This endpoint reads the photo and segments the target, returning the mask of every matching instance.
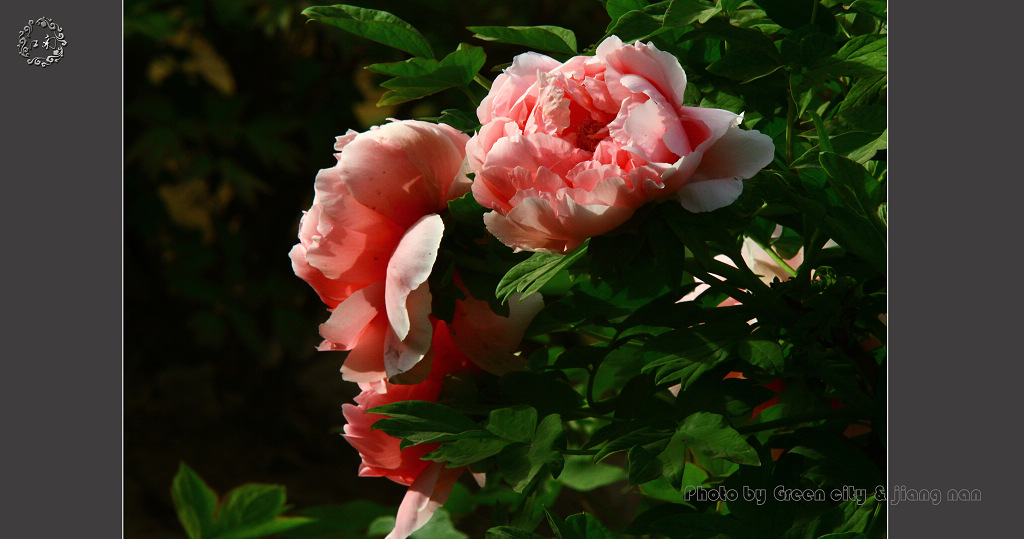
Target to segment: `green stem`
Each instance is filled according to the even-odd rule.
[[[811,17],[810,24],[814,24],[815,23],[818,6],[819,2],[815,0],[814,4],[813,4]]]
[[[491,82],[489,81],[478,73],[474,77],[473,81],[477,83],[485,89],[485,90],[490,91],[491,87]]]
[[[771,246],[763,244],[755,238],[751,238],[761,247],[766,251],[770,258],[790,275],[790,277],[797,277],[798,273],[785,261],[777,254]]]

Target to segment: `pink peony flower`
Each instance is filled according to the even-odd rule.
[[[389,123],[360,134],[352,131],[336,140],[336,165],[317,173],[313,205],[300,221],[299,242],[289,253],[295,273],[309,283],[333,312],[321,328],[322,350],[351,350],[341,370],[346,380],[370,384],[382,392],[385,380],[409,370],[425,357],[431,344],[431,296],[426,283],[445,228],[438,213],[447,208],[447,202],[468,192],[471,186],[464,165],[466,136],[449,126],[409,120]]]
[[[587,238],[607,232],[626,221],[638,207],[651,200],[675,196],[690,212],[709,211],[730,205],[742,192],[742,180],[751,177],[772,160],[774,147],[769,136],[738,128],[742,117],[724,110],[682,106],[686,77],[676,58],[650,44],[625,45],[614,35],[600,43],[594,57],[576,56],[564,63],[536,53],[521,54],[497,79],[476,112],[483,126],[467,145],[468,163],[476,176],[472,188],[476,201],[493,211],[484,216],[488,230],[504,243],[515,249],[554,253],[570,253]]]
[[[436,401],[446,375],[479,369],[455,346],[446,323],[439,321],[433,335],[433,357],[430,372],[425,381],[412,385],[396,385],[385,381],[386,391],[380,394],[371,384],[359,384],[363,391],[355,399],[356,405],[343,404],[343,412],[347,423],[344,428],[344,437],[359,452],[362,460],[358,475],[365,477],[384,477],[410,487],[399,508],[395,529],[387,538],[403,539],[427,522],[438,507],[444,504],[454,483],[465,468],[446,469],[443,463],[422,460],[422,456],[437,448],[437,443],[419,445],[400,449],[400,440],[392,437],[379,430],[371,430],[373,423],[385,416],[366,412],[373,407],[408,400]]]

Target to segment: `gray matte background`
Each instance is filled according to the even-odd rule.
[[[900,4],[891,16],[890,242],[889,487],[981,489],[982,502],[904,503],[889,508],[890,537],[975,537],[1017,520],[1020,470],[1017,439],[1021,370],[1019,349],[1021,288],[1019,284],[1020,168],[1011,163],[1024,152],[1016,120],[1020,88],[1012,59],[1020,55],[1019,31],[992,27],[1021,20],[1021,7],[1005,8],[989,3],[967,14],[946,10],[938,3]],[[5,366],[0,382],[4,464],[12,475],[3,534],[20,537],[113,537],[119,535],[121,435],[121,5],[113,3],[54,0],[2,5],[0,9],[0,37],[9,41],[0,58],[4,169],[0,205],[0,244],[5,250],[0,275],[4,293],[3,356]],[[47,16],[64,27],[67,43],[62,61],[44,69],[26,65],[16,51],[17,35],[26,20]]]
[[[981,489],[982,502],[902,503],[888,508],[890,538],[942,537],[1007,537],[1020,535],[1020,458],[1021,338],[1020,207],[1020,167],[1013,164],[1024,152],[1017,119],[1020,71],[1009,58],[1020,56],[1020,3],[987,2],[976,11],[946,2],[890,2],[890,60],[889,235],[889,485],[919,489]],[[1013,534],[991,534],[1002,528],[1019,530]]]
[[[0,357],[4,366],[0,379],[0,415],[5,499],[0,536],[9,537],[120,537],[121,482],[121,6],[116,2],[53,1],[3,2],[0,17],[0,101],[2,105],[2,186],[0,190],[0,282],[3,290]],[[45,16],[65,28],[65,58],[46,68],[27,65],[16,49],[19,32],[27,22]]]

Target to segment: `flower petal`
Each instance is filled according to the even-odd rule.
[[[411,326],[409,310],[406,304],[411,292],[425,283],[431,272],[444,231],[443,221],[439,215],[431,214],[421,218],[405,233],[387,264],[387,274],[384,295],[387,315],[393,329],[399,340],[403,340],[408,336]]]
[[[685,184],[679,191],[677,195],[682,206],[687,210],[695,213],[712,211],[732,204],[742,192],[743,184],[741,180],[731,178],[729,179],[707,180]]]
[[[437,509],[445,503],[457,478],[462,472],[464,468],[446,469],[443,463],[434,462],[425,469],[409,488],[398,510],[395,528],[385,539],[405,539],[428,522]]]
[[[466,299],[457,302],[451,328],[452,338],[460,350],[471,360],[483,370],[500,376],[523,368],[526,359],[514,355],[528,326],[545,305],[540,294],[533,294],[520,302],[518,293],[508,299],[510,315],[506,317],[494,313],[486,301],[479,300],[467,295]]]

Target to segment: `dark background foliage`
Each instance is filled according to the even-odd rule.
[[[361,69],[368,63],[404,60],[402,53],[320,24],[308,24],[300,12],[311,3],[282,0],[130,0],[124,3],[124,336],[124,529],[126,537],[182,537],[168,490],[180,461],[186,462],[222,494],[232,486],[254,481],[286,485],[290,502],[301,508],[362,498],[395,505],[405,489],[383,479],[357,479],[358,456],[338,434],[341,404],[351,401],[356,386],[340,383],[340,356],[316,352],[317,326],[328,314],[311,289],[292,274],[287,254],[295,241],[299,216],[311,203],[316,170],[333,165],[333,138],[351,128],[361,131],[388,118],[432,117],[445,108],[470,109],[466,96],[454,90],[396,107],[376,108],[382,78]],[[392,12],[418,27],[439,51],[452,50],[460,42],[480,44],[464,26],[554,24],[575,30],[581,44],[597,42],[608,19],[600,3],[591,1],[525,2],[395,0],[350,3]],[[491,44],[486,69],[508,61],[523,48]]]

